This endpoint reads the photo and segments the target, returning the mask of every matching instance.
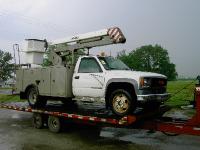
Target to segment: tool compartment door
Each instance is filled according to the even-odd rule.
[[[50,86],[50,82],[51,78],[50,80],[51,74],[50,76],[51,69],[49,68],[41,68],[39,71],[39,75],[38,75],[40,78],[39,82],[40,80],[40,82],[38,86],[40,95],[50,96],[50,88],[51,90]]]
[[[60,97],[65,97],[66,95],[66,84],[65,86],[66,81],[65,83],[66,77],[66,68],[64,67],[52,67],[51,72],[51,96]]]
[[[16,85],[15,89],[16,87],[16,92],[19,93],[21,92],[19,91],[23,91],[23,82],[24,74],[24,70],[22,69],[18,70],[16,72]]]

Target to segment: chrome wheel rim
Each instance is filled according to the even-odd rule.
[[[118,94],[114,96],[113,101],[113,107],[116,112],[120,113],[124,113],[128,110],[129,106],[129,101],[126,95],[124,94]]]

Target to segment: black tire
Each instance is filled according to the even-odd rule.
[[[33,116],[32,121],[32,125],[33,123],[34,128],[40,129],[43,128],[44,124],[44,120],[41,114],[37,113],[34,113]]]
[[[137,103],[136,96],[135,97],[132,93],[132,95],[127,91],[123,89],[118,89],[114,91],[113,91],[110,96],[109,100],[111,109],[112,109],[113,113],[119,116],[123,116],[133,113],[133,112],[136,108]]]
[[[35,108],[41,108],[45,107],[45,106],[47,102],[47,100],[43,98],[42,100],[41,97],[40,98],[38,90],[36,87],[32,87],[28,90],[27,95],[28,102],[30,107]]]
[[[57,133],[61,131],[61,123],[59,118],[54,116],[49,116],[48,119],[48,126],[50,131],[56,133]]]

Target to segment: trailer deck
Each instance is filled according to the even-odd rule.
[[[20,111],[29,112],[33,112],[33,123],[34,127],[38,128],[42,128],[44,124],[45,119],[49,127],[50,131],[55,132],[59,132],[61,128],[61,120],[74,121],[79,123],[83,123],[95,125],[100,126],[107,126],[128,128],[152,130],[177,134],[181,134],[200,135],[200,88],[198,85],[195,89],[195,104],[196,114],[192,118],[187,120],[183,119],[176,119],[168,117],[163,117],[163,114],[169,110],[170,108],[166,106],[163,106],[158,109],[150,110],[137,110],[132,114],[122,117],[118,117],[114,115],[109,111],[104,108],[104,105],[93,105],[89,103],[84,106],[75,103],[69,106],[65,106],[60,104],[48,105],[43,109],[38,109],[32,108],[28,106],[20,106],[13,104],[0,104],[0,108],[10,109]]]
[[[28,106],[21,106],[17,104],[1,104],[0,107],[1,108],[9,109],[19,111],[29,112],[47,115],[50,115],[60,117],[67,119],[76,120],[81,120],[86,123],[88,121],[89,123],[93,123],[97,125],[104,126],[114,125],[119,127],[132,125],[136,120],[137,118],[137,121],[142,120],[146,118],[150,119],[153,116],[163,116],[161,115],[170,109],[171,108],[164,106],[160,107],[159,110],[150,110],[146,111],[142,110],[135,110],[134,114],[123,117],[118,117],[112,114],[112,112],[108,110],[106,110],[104,105],[95,105],[90,103],[88,104],[78,104],[74,104],[69,106],[65,106],[61,104],[58,104],[48,105],[43,109],[35,109]]]

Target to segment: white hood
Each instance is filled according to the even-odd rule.
[[[149,72],[134,71],[126,70],[108,70],[106,73],[107,76],[111,76],[113,78],[122,78],[137,79],[135,80],[139,81],[139,78],[142,77],[146,77],[161,78],[167,78],[166,76],[161,74]]]

